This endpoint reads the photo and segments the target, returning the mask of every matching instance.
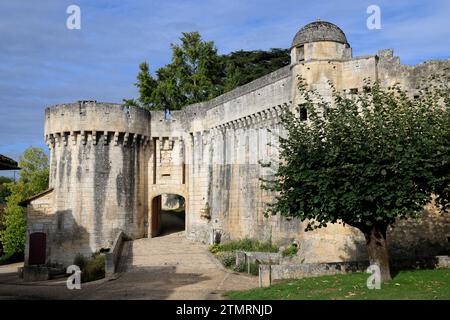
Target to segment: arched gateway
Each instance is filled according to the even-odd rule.
[[[186,229],[187,204],[184,197],[178,194],[168,193],[170,194],[165,194],[157,195],[152,198],[149,212],[147,237],[153,237],[165,235],[178,231],[182,231]]]
[[[260,178],[272,175],[276,167],[262,168],[257,160],[266,160],[275,166],[278,161],[277,136],[285,134],[279,121],[283,106],[295,106],[301,103],[297,89],[297,77],[302,76],[310,87],[319,91],[325,99],[330,99],[331,91],[328,82],[333,81],[337,90],[353,93],[364,89],[365,79],[378,80],[384,87],[399,82],[413,95],[418,80],[450,65],[450,61],[432,61],[414,67],[402,65],[391,50],[383,50],[373,55],[353,58],[351,48],[343,31],[333,24],[325,22],[315,22],[300,29],[291,45],[291,64],[274,72],[209,101],[188,106],[183,111],[150,111],[124,105],[86,101],[47,107],[45,114],[45,138],[50,150],[50,191],[29,201],[28,214],[28,235],[42,231],[46,236],[46,261],[71,264],[76,253],[88,255],[103,248],[109,248],[121,230],[130,238],[137,239],[158,234],[162,194],[177,194],[185,199],[186,237],[193,240],[208,243],[221,239],[234,239],[248,237],[269,240],[282,244],[296,240],[300,247],[300,253],[305,262],[329,262],[359,259],[365,255],[364,240],[357,230],[339,225],[333,225],[321,230],[305,233],[303,223],[277,216],[266,218],[263,214],[266,202],[273,200],[273,196],[260,188]],[[449,221],[443,217],[420,232],[422,239],[399,240],[395,245],[408,255],[418,241],[448,245],[446,235],[438,230],[449,230]]]

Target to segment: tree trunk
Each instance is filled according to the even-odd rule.
[[[378,265],[380,269],[381,275],[381,281],[384,282],[390,281],[391,279],[389,260],[389,255],[387,246],[386,237],[387,226],[381,226],[377,225],[369,229],[363,231],[365,236],[369,259],[370,265]]]

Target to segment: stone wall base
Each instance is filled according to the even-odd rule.
[[[354,261],[350,262],[319,263],[307,264],[288,264],[266,265],[259,265],[259,283],[260,287],[267,287],[271,285],[274,280],[297,279],[326,275],[345,274],[356,272],[365,272],[369,265],[369,261]],[[418,269],[441,268],[450,268],[450,256],[437,256],[435,257],[425,258],[410,260],[403,260],[393,261],[391,264],[391,268],[399,270],[400,269]]]

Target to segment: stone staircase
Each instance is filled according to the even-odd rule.
[[[132,272],[148,268],[167,267],[175,267],[177,272],[197,272],[221,269],[220,264],[208,253],[207,246],[191,242],[185,238],[184,232],[178,232],[160,237],[139,239],[125,242],[119,267],[119,271]]]
[[[185,232],[178,232],[159,237],[148,239],[141,239],[125,242],[119,264],[120,276],[114,281],[108,282],[101,290],[96,292],[96,296],[106,299],[120,297],[136,299],[176,299],[180,300],[193,299],[222,299],[221,293],[230,290],[236,290],[253,288],[258,285],[258,278],[226,271],[223,267],[209,252],[207,246],[191,242],[185,238]]]

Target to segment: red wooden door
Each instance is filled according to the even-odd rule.
[[[29,265],[36,265],[45,264],[46,256],[46,234],[41,232],[36,232],[31,234],[30,233],[29,246],[29,257],[28,261]]]

